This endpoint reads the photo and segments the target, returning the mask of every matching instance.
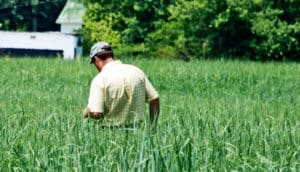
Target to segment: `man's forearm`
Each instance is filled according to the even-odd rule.
[[[151,124],[155,124],[156,126],[159,117],[160,109],[160,105],[159,98],[155,99],[151,101],[150,100],[149,106],[150,104],[149,108],[150,107],[149,111],[150,113],[150,120]]]

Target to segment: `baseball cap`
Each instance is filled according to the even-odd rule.
[[[111,46],[106,42],[99,42],[95,43],[92,47],[90,51],[90,58],[94,58],[93,57],[97,54],[99,53],[102,54],[100,53],[112,52]],[[91,63],[92,63],[92,59],[91,59]]]

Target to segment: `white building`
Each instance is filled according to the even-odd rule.
[[[57,32],[12,32],[0,31],[0,54],[13,55],[18,55],[41,56],[47,56],[51,55],[54,56],[61,55],[65,59],[72,59],[77,56],[80,56],[82,52],[81,37],[76,36],[74,35]]]
[[[56,21],[56,23],[61,25],[61,32],[66,33],[74,33],[74,30],[80,29],[82,26],[83,22],[82,18],[84,14],[85,10],[83,5],[79,3],[77,3],[73,1],[68,0],[59,16]]]
[[[74,32],[74,29],[79,29],[82,25],[82,18],[84,13],[84,9],[83,5],[74,3],[73,1],[67,1],[65,6],[58,18],[56,22],[61,24],[61,32],[18,32],[0,31],[0,55],[12,55],[10,56],[18,55],[41,56],[45,56],[49,55],[54,56],[61,55],[65,59],[74,59],[75,57],[82,56],[82,37]]]

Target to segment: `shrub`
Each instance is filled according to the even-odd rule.
[[[112,29],[110,24],[108,22],[103,20],[103,21],[98,22],[88,21],[85,24],[84,28],[78,31],[83,35],[84,39],[84,43],[83,46],[84,52],[85,54],[89,53],[89,51],[92,45],[96,42],[101,41],[105,41],[110,43],[113,47],[117,47],[120,43],[120,34]]]
[[[253,48],[256,59],[264,60],[271,59],[277,60],[290,59],[295,59],[299,58],[300,52],[299,54],[300,48],[299,42],[300,28],[300,23],[298,22],[293,24],[289,24],[285,21],[281,20],[279,17],[283,12],[283,10],[273,9],[268,8],[264,10],[256,13],[254,18],[251,20],[252,24],[252,31],[255,35],[250,45]]]

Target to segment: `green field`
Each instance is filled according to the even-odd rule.
[[[22,59],[0,58],[0,171],[164,171],[299,171],[300,167],[300,63],[264,63],[244,61],[226,61],[222,60],[206,61],[191,61],[191,62],[143,59],[122,59],[123,62],[134,64],[142,68],[160,94],[161,106],[161,114],[158,125],[158,131],[154,133],[149,132],[147,125],[141,125],[138,129],[114,128],[116,129],[100,128],[92,119],[83,119],[81,113],[87,102],[90,82],[96,73],[96,69],[88,63],[87,59],[82,60],[66,61],[59,59],[26,58]]]

